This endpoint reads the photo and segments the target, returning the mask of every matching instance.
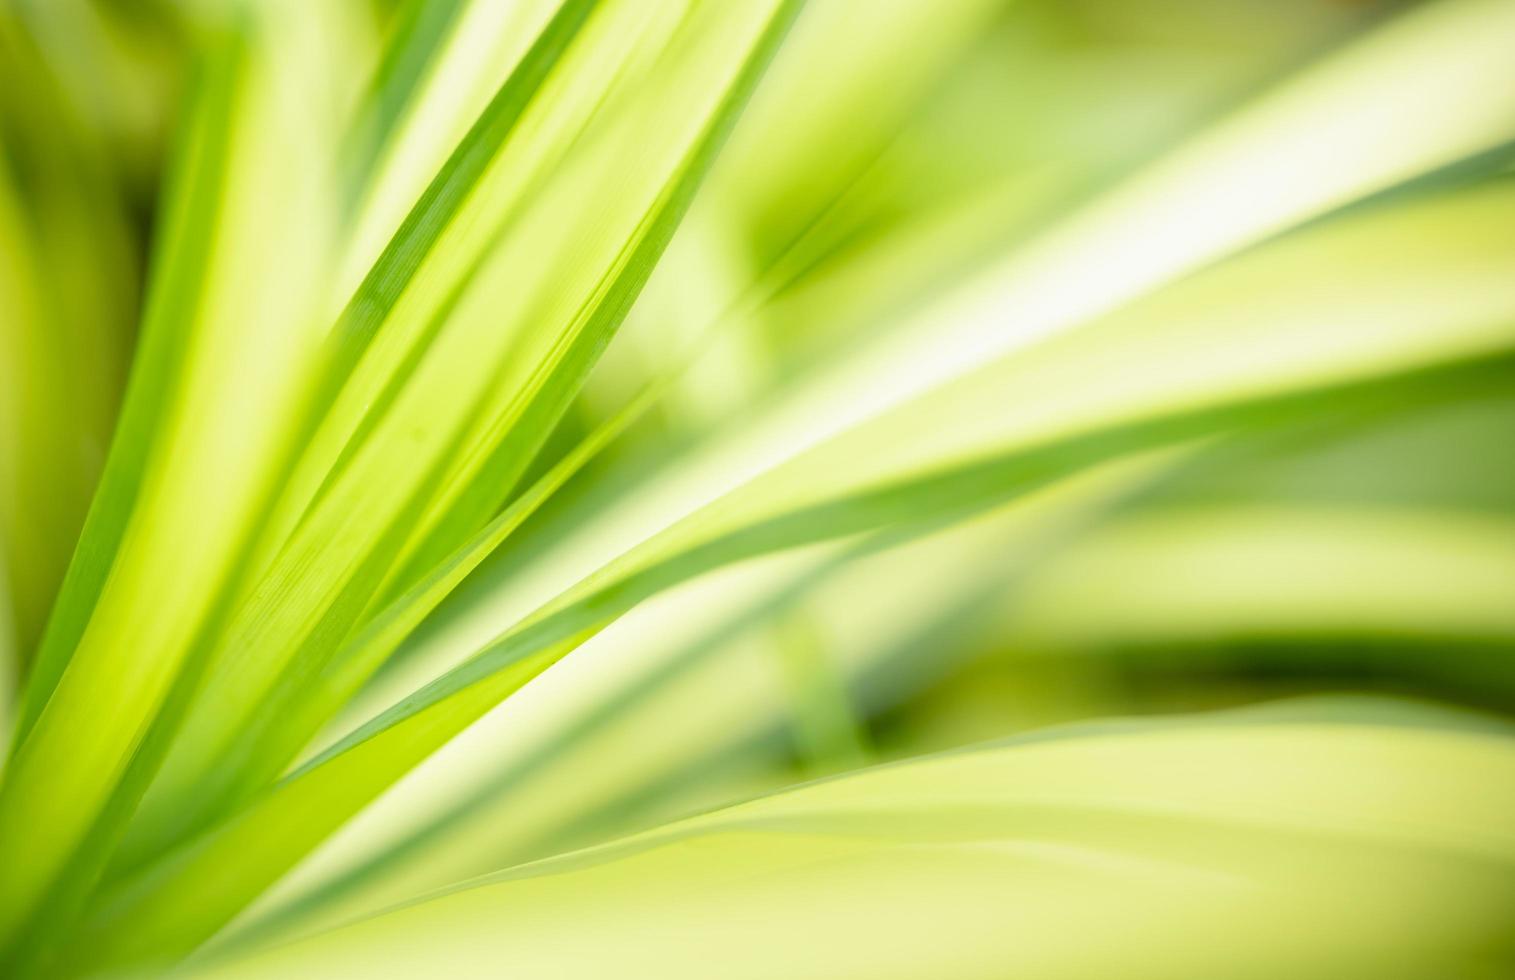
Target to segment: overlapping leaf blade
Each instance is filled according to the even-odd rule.
[[[310,969],[330,976],[394,974],[441,965],[460,976],[488,976],[501,969],[564,975],[705,975],[714,956],[735,976],[862,974],[904,978],[944,969],[960,976],[1001,976],[1007,966],[1050,977],[1084,975],[1117,957],[1134,976],[1367,976],[1492,965],[1507,942],[1502,911],[1513,891],[1508,815],[1513,749],[1502,735],[1440,728],[1445,720],[1402,708],[1398,724],[1352,722],[1361,705],[1339,712],[1316,706],[1271,720],[1265,713],[1171,726],[1148,722],[963,752],[823,781],[597,848],[504,872],[264,954],[189,974],[231,977]],[[1322,881],[1321,859],[1340,872]],[[587,927],[595,943],[573,941]]]

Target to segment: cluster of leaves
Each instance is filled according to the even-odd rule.
[[[1515,951],[1515,736],[1497,715],[1515,710],[1515,462],[1504,453],[1515,424],[1515,2],[1442,0],[1390,12],[1261,0],[408,0],[8,1],[0,15],[0,640],[11,741],[0,782],[0,959],[14,976],[670,975],[711,976],[1493,976]],[[1481,714],[1383,696],[1191,713],[1343,686],[1482,706]],[[1041,725],[1171,709],[1186,718],[1065,726],[984,742]]]

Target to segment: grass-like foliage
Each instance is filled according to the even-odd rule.
[[[1261,0],[7,0],[0,4],[0,669],[0,965],[5,977],[1506,977],[1515,957],[1515,514],[1515,1],[1388,4]]]

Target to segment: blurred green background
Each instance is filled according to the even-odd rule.
[[[1386,693],[1515,715],[1515,368],[1508,357],[1467,378],[1397,397],[1324,403],[1101,466],[968,520],[811,546],[715,572],[648,601],[438,754],[277,892],[250,931],[326,922],[434,887],[814,777],[1072,721],[1248,705],[1295,694]],[[434,674],[558,580],[542,571],[623,501],[677,472],[744,417],[776,403],[864,339],[886,335],[988,270],[1013,262],[1068,215],[1414,4],[1305,0],[824,0],[801,19],[632,314],[520,486],[548,469],[651,384],[664,385],[658,403],[556,495],[421,627],[331,732],[339,733]],[[189,90],[206,1],[6,0],[0,12],[0,504],[7,686],[21,685],[100,472],[132,353],[164,169]],[[1360,255],[1373,258],[1376,217],[1458,193],[1506,193],[1515,153],[1497,149],[1318,220],[1366,223]],[[345,2],[354,65],[372,64],[395,11],[392,3]],[[1290,280],[1304,303],[1341,270],[1300,262]],[[354,161],[375,152],[358,125],[347,145]],[[1096,264],[1078,271],[1094,292],[1111,271]],[[1113,369],[1146,372],[1138,344]],[[1208,218],[1176,199],[1175,223]],[[1222,294],[1193,301],[1231,317]],[[1095,391],[1110,382],[1093,371],[1079,381]]]

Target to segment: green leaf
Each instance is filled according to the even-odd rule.
[[[1065,218],[899,328],[871,336],[781,388],[756,415],[745,412],[707,444],[677,456],[667,474],[616,498],[603,514],[582,516],[550,553],[514,572],[462,632],[467,644],[483,641],[643,540],[771,465],[991,359],[1076,325],[1279,230],[1507,141],[1513,133],[1502,108],[1485,115],[1484,83],[1510,66],[1491,39],[1509,30],[1507,8],[1486,2],[1439,4],[1397,19],[1256,100]],[[1425,120],[1438,136],[1411,144],[1396,138],[1409,113]],[[465,646],[444,653],[453,663],[467,652]],[[1456,72],[1438,68],[1447,57],[1459,63]],[[1433,77],[1442,88],[1433,92],[1418,80]],[[996,406],[988,418],[1014,418]]]
[[[206,683],[177,747],[138,816],[140,835],[124,844],[122,865],[129,868],[270,782],[388,650],[348,652],[334,668],[331,660],[376,588],[391,580],[407,540],[440,544],[481,522],[539,447],[640,288],[797,6],[764,3],[698,11],[664,54],[666,70],[592,145],[595,151],[575,163],[588,175],[617,172],[628,190],[632,143],[644,154],[636,174],[646,196],[581,197],[582,185],[566,175],[525,229],[508,233],[490,262],[520,263],[549,236],[568,249],[596,249],[608,267],[589,259],[569,277],[561,265],[533,285],[545,306],[522,308],[524,335],[512,340],[500,327],[495,291],[506,283],[520,292],[524,279],[487,274],[477,285],[483,306],[456,309],[443,337],[448,352],[434,351],[372,437],[383,448],[357,457],[298,527],[289,545],[225,638],[227,657]],[[499,373],[476,375],[483,405],[459,398],[459,368],[477,372],[480,331],[505,335]],[[430,473],[416,466],[421,449],[415,441],[383,437],[384,431],[407,430],[419,420],[435,433],[436,469]],[[386,528],[367,555],[347,543],[354,512],[374,518],[365,529]],[[728,72],[726,85],[710,93],[691,84],[719,67]],[[652,145],[640,135],[647,125],[679,134],[665,145]],[[347,563],[316,558],[329,553],[335,540],[348,548]],[[331,604],[319,621],[308,621],[323,602]],[[405,508],[390,518],[380,509],[397,504]],[[682,102],[669,97],[672,91],[692,93]],[[540,346],[541,356],[522,356]]]
[[[730,976],[1060,976],[1399,976],[1490,968],[1507,949],[1506,910],[1515,893],[1515,842],[1506,819],[1515,801],[1515,747],[1508,735],[1446,729],[1403,708],[1404,724],[1360,722],[1317,707],[1275,720],[1249,713],[1177,725],[1146,723],[980,748],[822,781],[621,841],[478,879],[366,920],[245,958],[189,971],[192,976],[246,977],[304,973],[335,977],[442,970],[457,976],[550,973],[561,976],[705,976],[714,958]]]
[[[1515,619],[1497,586],[1515,574],[1515,528],[1507,518],[1422,511],[1361,513],[1351,508],[1299,507],[1216,508],[1129,518],[1059,557],[1022,599],[1024,636],[1031,645],[1097,644],[1103,640],[1171,646],[1193,637],[1340,636],[1360,629],[1440,643],[1515,640]]]
[[[324,136],[340,99],[336,88],[323,88],[329,98],[311,100],[306,89],[323,77],[311,62],[274,61],[273,49],[319,54],[330,24],[318,9],[308,16],[210,24],[208,74],[170,204],[168,227],[181,235],[166,246],[157,265],[143,360],[136,367],[120,433],[33,679],[22,724],[35,719],[13,756],[0,792],[0,860],[17,869],[0,887],[0,948],[40,933],[23,925],[49,895],[66,904],[92,878],[104,847],[128,812],[163,745],[146,734],[161,706],[185,695],[193,682],[202,631],[213,624],[245,565],[238,559],[274,485],[307,375],[299,366],[317,342],[306,304],[323,288],[319,273],[333,230],[322,214],[329,197]],[[261,202],[266,196],[288,201],[291,210],[271,215]],[[336,70],[341,61],[321,61],[319,70]]]
[[[659,812],[659,794],[691,786],[690,774],[709,775],[714,760],[782,755],[793,708],[779,680],[773,638],[774,622],[800,620],[825,634],[826,659],[847,682],[851,701],[872,711],[895,703],[892,689],[913,690],[912,678],[948,671],[962,659],[942,636],[929,633],[939,617],[962,627],[962,610],[1028,568],[1173,464],[1168,454],[1098,469],[986,514],[903,543],[889,533],[782,554],[727,569],[662,593],[609,626],[569,658],[428,759],[264,898],[253,932],[338,921],[439,886],[559,849],[601,829],[643,824],[642,803]],[[715,792],[746,793],[747,782],[717,780]]]
[[[125,885],[100,923],[138,943],[166,942],[181,929],[181,894],[204,893],[213,877],[222,896],[253,895],[405,772],[501,700],[642,599],[712,568],[783,548],[980,509],[1117,456],[1265,420],[1270,424],[1366,399],[1369,406],[1477,383],[1482,358],[1505,356],[1515,343],[1515,294],[1493,241],[1509,236],[1515,191],[1495,186],[1355,216],[1252,253],[1101,322],[986,367],[957,385],[779,466],[630,552],[533,614],[470,659],[350,734],[210,834]],[[1073,396],[1069,381],[1110,361],[1151,365],[1095,397]],[[1327,262],[1344,271],[1330,286],[1301,297],[1282,285]],[[1247,311],[1220,329],[1213,313],[1219,296]],[[195,912],[201,924],[227,914],[202,904]],[[1327,347],[1318,326],[1324,319],[1336,325]],[[1008,391],[1024,401],[1025,411],[1008,411]]]
[[[47,20],[51,12],[0,10],[0,136],[7,157],[0,170],[0,377],[0,554],[8,581],[0,599],[12,620],[5,639],[17,650],[9,682],[20,682],[35,658],[37,645],[99,474],[120,397],[132,328],[129,316],[135,305],[135,244],[127,226],[125,193],[107,163],[109,150],[70,98],[66,80],[30,31],[28,21]]]
[[[38,631],[95,471],[69,454],[108,426],[113,389],[87,380],[111,355],[74,341],[125,314],[112,237],[129,225],[116,182],[149,201],[160,87],[187,52],[201,65],[160,212],[142,341],[106,469],[33,665],[0,793],[0,959],[17,977],[160,971],[197,952],[230,969],[302,970],[263,945],[297,936],[314,972],[403,969],[410,917],[440,938],[433,966],[470,972],[480,911],[501,900],[511,955],[528,974],[577,925],[583,972],[697,969],[626,910],[639,904],[738,949],[757,973],[1113,973],[1489,974],[1510,943],[1494,912],[1511,898],[1505,795],[1508,730],[1392,706],[1254,713],[1181,726],[1112,723],[817,785],[544,867],[512,866],[788,784],[804,775],[1076,717],[1240,701],[1339,679],[1508,707],[1510,471],[1494,451],[1509,425],[1436,422],[1503,397],[1515,372],[1515,79],[1508,0],[1439,0],[1384,19],[1308,5],[1091,2],[840,0],[807,18],[764,84],[801,0],[339,0],[60,4],[0,14],[0,89],[0,550],[0,657],[19,663]],[[310,933],[501,866],[512,872],[328,935]],[[811,958],[709,917],[722,903],[773,922]],[[1361,33],[1249,100],[1234,96],[1326,39]]]

